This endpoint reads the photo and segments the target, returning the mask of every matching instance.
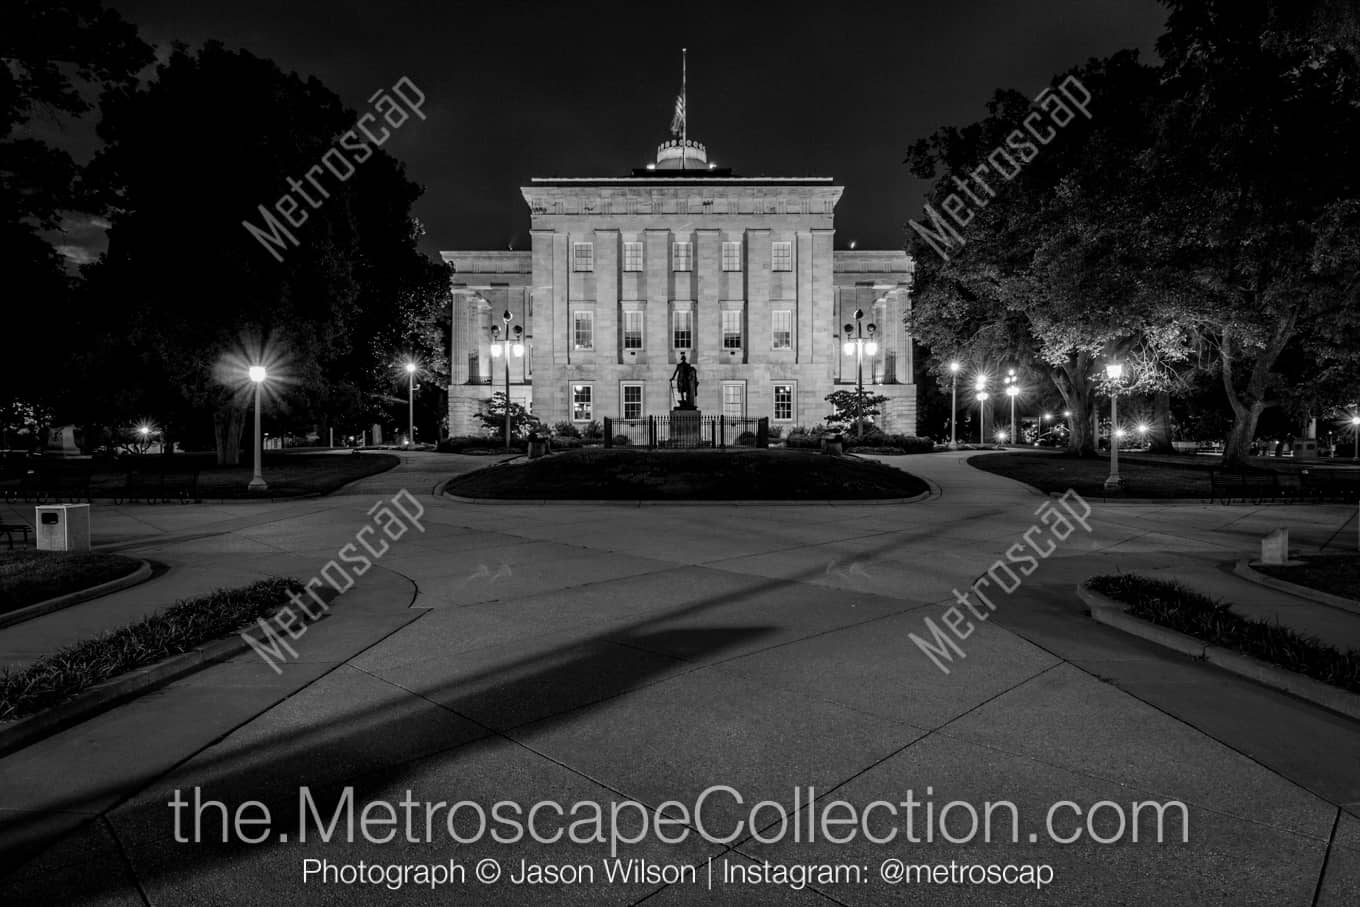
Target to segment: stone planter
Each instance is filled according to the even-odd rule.
[[[534,459],[546,456],[548,452],[548,443],[546,439],[541,438],[534,434],[530,434],[528,441],[528,458]]]
[[[837,433],[823,436],[822,441],[822,449],[824,453],[834,456],[839,456],[843,455],[843,436]]]

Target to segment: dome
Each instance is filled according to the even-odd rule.
[[[671,140],[658,146],[655,170],[705,170],[709,169],[706,150],[703,144],[690,140]]]

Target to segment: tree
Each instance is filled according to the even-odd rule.
[[[917,230],[919,294],[912,323],[924,340],[938,349],[987,355],[1003,349],[1020,360],[1046,364],[1073,417],[1073,448],[1090,451],[1094,432],[1092,395],[1101,382],[1100,359],[1116,356],[1136,364],[1135,386],[1161,396],[1183,388],[1207,352],[1233,412],[1224,461],[1243,460],[1261,413],[1338,366],[1354,374],[1354,344],[1335,339],[1355,336],[1360,313],[1357,176],[1349,163],[1360,149],[1360,106],[1355,7],[1323,0],[1300,4],[1258,0],[1166,0],[1172,12],[1158,48],[1165,64],[1157,70],[1138,64],[1131,51],[1089,63],[1075,73],[1093,97],[1094,120],[1075,119],[967,223],[968,242],[944,261],[933,260]],[[1032,107],[1023,97],[1002,92],[993,100],[988,119],[964,129],[945,129],[912,147],[907,158],[917,176],[938,177],[932,197],[939,204]]]
[[[1355,336],[1360,298],[1360,257],[1354,237],[1360,225],[1359,180],[1352,164],[1360,147],[1360,63],[1357,59],[1360,16],[1353,5],[1317,0],[1301,3],[1276,0],[1165,0],[1172,11],[1157,49],[1164,60],[1164,101],[1157,119],[1158,136],[1144,163],[1155,174],[1158,206],[1146,226],[1173,240],[1165,252],[1179,262],[1199,290],[1194,323],[1218,358],[1218,371],[1234,417],[1225,445],[1225,463],[1245,460],[1261,414],[1287,397],[1290,387],[1310,384],[1340,359],[1354,369],[1353,344],[1336,341]],[[1292,380],[1278,369],[1293,346],[1308,350]]]
[[[823,420],[831,427],[839,429],[846,429],[863,421],[871,422],[881,414],[881,407],[889,399],[883,395],[847,390],[838,390],[823,398],[832,406],[833,412]]]
[[[498,391],[485,403],[485,409],[478,413],[478,418],[482,421],[485,431],[492,437],[504,437],[506,417],[506,393]],[[514,439],[526,438],[529,432],[543,430],[543,424],[538,418],[530,414],[522,404],[511,402],[509,406],[510,413],[511,435]]]
[[[1065,121],[1048,102],[1037,104],[1015,91],[996,92],[985,119],[962,129],[947,127],[910,147],[906,160],[916,176],[935,180],[928,210],[955,211],[954,224],[936,222],[954,237],[945,250],[917,225],[908,240],[917,263],[917,288],[908,326],[931,348],[972,362],[979,372],[1001,362],[1031,369],[1049,379],[1072,414],[1068,449],[1081,454],[1094,454],[1097,410],[1094,398],[1103,381],[1102,359],[1140,346],[1170,357],[1176,345],[1162,299],[1147,290],[1142,264],[1122,240],[1121,228],[1135,215],[1122,193],[1123,170],[1131,147],[1139,147],[1156,74],[1129,51],[1054,79],[1046,98],[1082,93],[1098,99],[1098,116],[1083,117],[1069,107]],[[1020,128],[1038,113],[1053,117],[1047,145],[1030,140]],[[959,215],[959,192],[969,192],[976,209]]]
[[[5,251],[5,282],[8,297],[24,307],[24,319],[36,336],[70,338],[78,350],[87,313],[73,307],[65,260],[41,234],[60,229],[64,211],[88,210],[77,180],[80,169],[67,151],[33,135],[29,124],[40,115],[55,118],[80,117],[92,109],[86,96],[135,84],[137,73],[153,61],[153,49],[139,38],[134,27],[96,0],[11,0],[0,17],[0,125],[0,245]],[[6,400],[17,397],[47,406],[79,399],[80,395],[69,390],[64,369],[53,375],[46,348],[39,344],[15,343],[6,348]]]
[[[100,367],[116,363],[142,375],[144,398],[181,437],[211,425],[220,461],[235,463],[251,395],[245,369],[263,361],[272,376],[266,387],[269,417],[323,426],[336,419],[365,420],[380,411],[397,383],[400,360],[413,356],[435,374],[448,371],[442,341],[432,333],[436,314],[447,308],[449,270],[418,253],[419,226],[409,212],[421,189],[407,179],[401,164],[370,144],[348,156],[348,177],[334,158],[357,117],[319,81],[283,73],[273,62],[211,42],[195,52],[178,45],[149,86],[105,95],[100,135],[107,143],[89,168],[110,223],[108,253],[87,271],[89,294],[119,303],[108,315],[121,325]],[[277,249],[256,238],[270,218],[292,228],[298,245]],[[306,220],[278,219],[301,208]],[[194,207],[186,210],[183,197],[193,188]]]

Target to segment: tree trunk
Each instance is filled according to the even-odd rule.
[[[1093,386],[1089,378],[1092,360],[1089,355],[1083,353],[1077,355],[1051,374],[1071,416],[1068,421],[1070,430],[1067,452],[1079,456],[1096,456],[1095,406]]]
[[[1245,355],[1245,351],[1234,351],[1234,337],[1228,328],[1223,329],[1220,345],[1220,356],[1223,385],[1234,413],[1234,421],[1225,444],[1222,466],[1246,465],[1249,461],[1249,449],[1261,413],[1274,403],[1266,399],[1271,377],[1270,373],[1286,344],[1293,334],[1297,311],[1289,310],[1283,314],[1269,343],[1255,351],[1245,388],[1239,391],[1235,377],[1235,369],[1239,355]]]
[[[1171,408],[1169,392],[1157,392],[1154,397],[1154,413],[1149,435],[1149,451],[1155,453],[1174,453],[1171,436]]]
[[[228,404],[218,408],[214,413],[214,432],[216,444],[217,464],[223,466],[237,466],[240,461],[241,439],[245,422],[244,411],[238,407]]]
[[[1249,450],[1251,442],[1254,437],[1259,417],[1266,407],[1262,402],[1256,401],[1244,405],[1234,397],[1230,397],[1234,412],[1234,421],[1225,443],[1224,453],[1221,466],[1240,466],[1249,464]]]

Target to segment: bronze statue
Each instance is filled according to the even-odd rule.
[[[679,395],[678,409],[694,409],[698,386],[697,369],[687,362],[685,353],[681,353],[680,360],[672,374],[671,379],[672,387],[678,389]]]

